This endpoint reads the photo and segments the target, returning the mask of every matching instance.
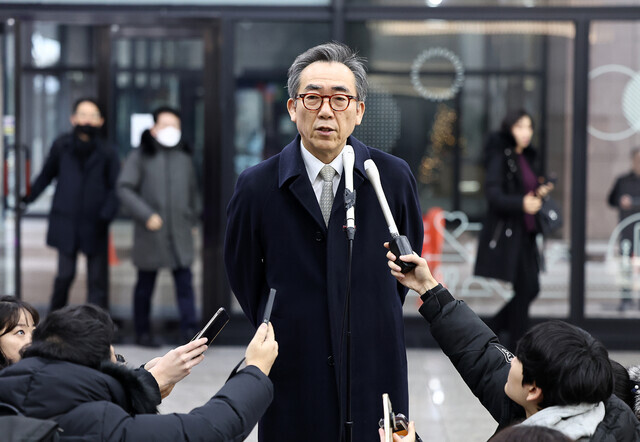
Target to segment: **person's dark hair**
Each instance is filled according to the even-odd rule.
[[[529,117],[532,124],[532,129],[534,126],[533,119],[530,113],[523,109],[519,109],[515,110],[512,110],[508,112],[502,121],[500,131],[504,134],[511,135],[513,126],[523,117]]]
[[[640,419],[640,366],[636,365],[634,366],[630,366],[627,371],[628,371],[629,378],[633,404],[631,408],[638,419]]]
[[[562,321],[555,320],[539,324],[531,328],[520,340],[517,345],[516,355],[523,367],[523,385],[535,383],[542,391],[543,399],[538,405],[540,409],[558,405],[573,405],[581,403],[597,403],[610,397],[613,390],[613,375],[608,353],[604,345],[582,329]]]
[[[97,108],[101,116],[105,116],[101,107],[98,103],[96,99],[88,97],[82,97],[75,101],[73,107],[73,114],[75,114],[80,104],[84,102],[89,102],[95,105]]]
[[[114,325],[108,313],[99,307],[89,304],[76,306],[68,306],[62,309],[51,312],[34,332],[31,345],[23,351],[23,357],[39,356],[53,359],[66,361],[94,368],[98,368],[102,362],[109,359],[111,354],[110,349],[114,333]]]
[[[12,331],[18,324],[20,320],[21,314],[24,311],[28,312],[31,316],[35,325],[38,325],[39,321],[39,314],[35,308],[29,304],[13,296],[7,295],[0,297],[0,336],[4,335]],[[9,365],[9,361],[5,358],[4,354],[0,350],[0,368],[3,368]]]
[[[288,71],[288,77],[287,86],[290,98],[294,100],[299,90],[301,73],[306,67],[315,62],[334,62],[343,64],[349,68],[355,76],[356,92],[358,100],[364,102],[367,94],[368,84],[365,65],[364,66],[365,59],[361,57],[353,50],[344,44],[335,41],[313,47],[301,54],[297,56]]]
[[[488,442],[571,442],[572,440],[560,431],[547,427],[531,425],[514,425],[504,429],[492,437]]]
[[[181,120],[181,116],[180,111],[175,108],[168,106],[163,106],[156,108],[153,112],[153,117],[154,123],[157,123],[158,118],[160,114],[165,113],[170,113],[174,115],[180,120]]]
[[[612,366],[613,380],[613,394],[623,401],[633,410],[634,408],[635,399],[632,390],[632,386],[627,369],[619,363],[613,360],[610,360]]]

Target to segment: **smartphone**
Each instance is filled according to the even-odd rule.
[[[267,323],[269,323],[272,310],[275,297],[276,293],[276,289],[271,288],[270,291],[266,305],[263,318],[263,323],[269,324]]]
[[[385,442],[392,442],[393,440],[392,434],[397,434],[404,437],[408,434],[408,419],[401,413],[393,413],[392,406],[388,394],[384,393],[383,396],[383,413],[384,417],[379,421],[379,426],[384,429],[385,435]],[[420,437],[416,432],[416,442],[423,442]]]
[[[222,306],[211,318],[208,322],[191,340],[191,341],[199,339],[203,337],[207,337],[207,345],[210,345],[216,337],[228,322],[230,318],[228,314]]]

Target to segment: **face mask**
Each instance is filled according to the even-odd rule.
[[[95,137],[99,134],[99,130],[100,128],[89,125],[77,125],[74,127],[74,131],[76,135],[83,135],[87,136],[91,139]]]
[[[181,131],[173,126],[169,126],[157,131],[157,132],[155,137],[158,143],[166,147],[174,147],[180,142],[181,138]]]

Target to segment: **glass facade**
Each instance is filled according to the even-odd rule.
[[[590,39],[588,155],[587,210],[587,289],[586,315],[592,317],[614,317],[639,318],[638,295],[640,288],[640,262],[637,255],[640,250],[640,179],[636,181],[634,177],[640,175],[640,164],[634,166],[634,153],[640,144],[640,108],[638,104],[640,89],[640,57],[635,43],[640,35],[640,22],[615,22],[597,21],[591,24]]]
[[[472,276],[478,234],[486,209],[484,190],[483,148],[488,133],[497,129],[508,110],[524,108],[532,114],[537,128],[533,143],[541,152],[547,170],[562,174],[567,167],[564,151],[572,128],[569,122],[572,79],[572,43],[575,32],[573,24],[562,22],[477,22],[432,20],[428,21],[377,21],[354,24],[348,27],[347,42],[367,58],[371,90],[363,123],[355,134],[368,144],[378,147],[408,161],[417,180],[427,233],[425,238],[431,245],[443,241],[437,250],[425,249],[423,255],[430,260],[439,279],[480,313],[492,314],[511,296],[511,286]],[[549,254],[552,260],[549,272],[542,275],[543,292],[531,312],[545,316],[565,316],[568,311],[568,263],[564,255],[559,266],[554,255]],[[546,244],[547,249],[567,250],[566,231]],[[446,221],[444,230],[434,229],[432,216],[437,210]],[[417,314],[412,302],[407,302],[406,314]],[[559,201],[567,189],[560,185],[557,194]]]
[[[96,61],[94,30],[88,26],[64,25],[48,22],[29,22],[22,26],[22,97],[23,101],[22,112],[23,129],[22,143],[29,148],[31,178],[35,178],[42,168],[51,145],[57,137],[71,129],[69,120],[74,102],[79,98],[95,96],[96,86],[95,66]],[[32,214],[48,214],[53,194],[52,186],[29,208]]]
[[[158,105],[169,104],[183,109],[183,132],[195,149],[197,168],[205,195],[205,230],[201,265],[216,269],[208,278],[219,282],[213,295],[220,306],[232,303],[221,257],[226,207],[239,172],[277,153],[297,134],[286,110],[286,71],[296,55],[316,44],[337,39],[347,43],[367,59],[370,86],[364,119],[353,134],[364,142],[406,160],[417,179],[428,245],[423,251],[439,278],[481,314],[490,315],[512,296],[510,285],[472,276],[479,232],[486,211],[483,152],[487,135],[498,128],[507,111],[522,107],[532,114],[535,126],[533,143],[541,155],[545,175],[558,177],[554,197],[564,211],[564,226],[542,244],[547,268],[541,275],[542,290],[531,311],[534,317],[569,317],[576,320],[640,318],[640,265],[636,260],[636,229],[633,219],[619,218],[619,209],[609,205],[608,197],[617,177],[631,171],[631,150],[640,144],[636,91],[640,61],[634,43],[640,35],[640,13],[632,0],[343,0],[270,1],[257,3],[248,1],[122,1],[100,1],[101,11],[93,11],[87,2],[39,2],[38,10],[28,2],[9,2],[26,11],[20,27],[21,138],[29,153],[31,177],[39,172],[53,140],[68,129],[72,103],[81,96],[101,96],[105,105],[105,133],[124,158],[139,137],[136,127]],[[12,37],[0,34],[3,43],[4,143],[11,145]],[[112,285],[124,312],[133,269],[112,272]],[[47,214],[53,187],[28,210],[27,217]],[[406,303],[407,316],[415,315],[415,296]],[[575,104],[588,95],[588,118],[585,107]],[[170,17],[157,6],[172,5]],[[583,214],[576,200],[584,200],[587,209]],[[120,247],[129,248],[132,240],[125,237]],[[10,149],[4,149],[8,164],[12,165]],[[629,226],[631,238],[619,236]],[[620,309],[623,297],[633,300]],[[584,220],[587,234],[582,238],[581,224]],[[582,11],[573,17],[571,6]]]
[[[298,23],[241,21],[235,25],[234,69],[235,87],[235,129],[234,138],[235,152],[233,168],[236,176],[245,169],[277,153],[293,139],[297,133],[295,126],[290,120],[286,105],[289,96],[286,88],[287,70],[295,57],[308,48],[330,40],[330,26],[325,23]]]

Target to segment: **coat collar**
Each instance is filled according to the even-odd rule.
[[[279,165],[279,176],[278,185],[281,189],[290,179],[306,174],[306,169],[300,151],[300,136],[298,135],[295,139],[282,150],[280,154]],[[354,187],[356,188],[363,182],[365,177],[364,162],[371,157],[367,147],[353,136],[351,136],[347,139],[347,143],[353,147],[355,155],[354,174]]]
[[[301,204],[314,219],[319,226],[326,229],[325,224],[302,158],[300,151],[300,136],[298,135],[292,142],[285,147],[279,155],[278,185],[281,189],[287,186]],[[365,181],[364,162],[371,157],[368,148],[354,137],[350,136],[347,141],[354,149],[355,158],[353,179],[355,191]],[[342,208],[341,198],[334,198],[332,214]],[[344,175],[343,173],[336,195],[342,195],[344,191]]]

